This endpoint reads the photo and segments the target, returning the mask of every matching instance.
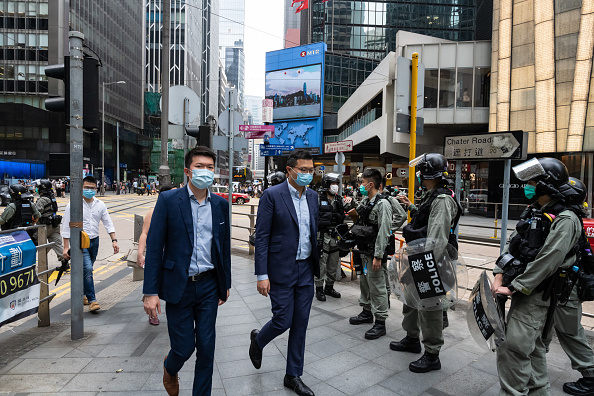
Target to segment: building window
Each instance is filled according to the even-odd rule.
[[[453,108],[455,103],[455,69],[440,69],[440,78],[439,101],[439,108]]]
[[[477,68],[475,72],[474,105],[476,107],[489,107],[490,87],[490,68]]]
[[[473,75],[473,68],[458,68],[457,89],[457,99],[456,103],[457,107],[472,107],[472,102],[471,95],[472,97]]]
[[[424,103],[424,108],[437,108],[438,88],[438,70],[434,69],[435,70],[425,70],[425,79],[424,96],[425,94]]]

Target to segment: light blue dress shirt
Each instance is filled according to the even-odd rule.
[[[312,245],[310,239],[311,232],[310,227],[310,222],[309,209],[306,194],[307,187],[306,186],[300,198],[299,191],[292,186],[287,180],[286,182],[288,185],[290,195],[292,199],[297,216],[299,232],[298,250],[297,251],[296,260],[304,260],[310,257],[312,250]],[[259,281],[268,279],[268,274],[263,275],[258,275],[257,280]]]
[[[194,228],[194,246],[188,275],[192,276],[215,268],[212,262],[211,252],[213,236],[212,229],[213,229],[212,222],[211,200],[210,191],[207,191],[207,198],[200,204],[190,189],[189,183],[187,187],[191,203],[192,217]]]

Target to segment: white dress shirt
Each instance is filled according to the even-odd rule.
[[[94,197],[92,203],[87,203],[83,198],[83,229],[88,235],[91,240],[99,236],[99,224],[102,220],[108,234],[116,231],[109,214],[105,204],[101,201]],[[63,238],[70,238],[70,229],[69,225],[70,221],[70,204],[68,204],[65,210],[64,217],[63,217],[61,234]]]

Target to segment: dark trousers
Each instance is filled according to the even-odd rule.
[[[311,260],[297,261],[289,283],[284,285],[271,283],[269,295],[271,300],[273,318],[263,326],[256,340],[260,348],[264,347],[275,338],[290,328],[288,343],[286,374],[293,376],[301,376],[303,372],[306,333],[314,292],[313,270]]]
[[[176,375],[196,349],[196,361],[192,396],[207,396],[211,395],[215,341],[215,325],[218,307],[218,299],[217,284],[215,274],[212,270],[212,275],[208,276],[197,282],[188,281],[180,302],[176,304],[166,303],[166,311],[171,349],[165,362],[165,368],[170,375]]]

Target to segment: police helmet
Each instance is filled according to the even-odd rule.
[[[554,197],[562,197],[559,189],[570,180],[566,166],[559,160],[553,158],[545,157],[538,159],[534,158],[513,167],[514,172],[517,178],[522,181],[532,181],[536,182],[536,196],[548,195]]]
[[[269,182],[272,186],[274,186],[283,183],[286,179],[286,174],[280,171],[277,171],[268,176]]]
[[[14,184],[9,187],[11,198],[14,200],[18,200],[22,198],[22,194],[26,194],[28,192],[27,191],[26,187],[22,185],[17,183],[18,184]]]
[[[340,175],[337,173],[328,173],[323,176],[322,181],[322,188],[326,190],[328,190],[331,184],[338,183],[340,183]]]
[[[438,153],[426,153],[410,161],[409,166],[417,168],[417,175],[421,177],[421,179],[428,180],[440,179],[447,175],[447,167],[448,163],[445,157]]]
[[[585,185],[582,181],[578,179],[573,177],[569,177],[569,182],[559,187],[559,191],[563,196],[567,204],[574,205],[581,205],[585,202],[587,195],[587,189]]]
[[[52,183],[47,179],[42,179],[39,184],[39,191],[42,192],[51,192],[52,188]]]

